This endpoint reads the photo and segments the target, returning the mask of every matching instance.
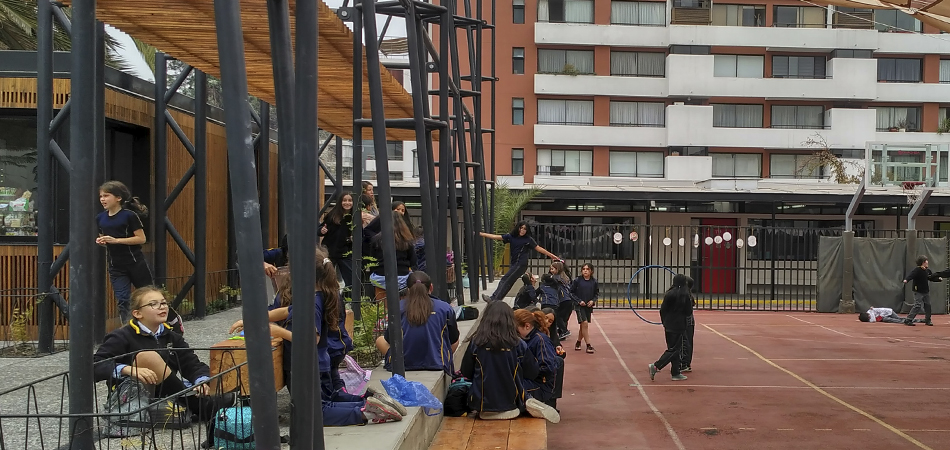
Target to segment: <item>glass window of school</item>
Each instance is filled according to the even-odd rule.
[[[538,22],[569,23],[593,23],[594,19],[594,0],[539,0],[538,5]]]
[[[548,149],[537,149],[537,175],[564,176],[592,176],[592,151],[588,150],[570,150]]]
[[[712,25],[719,26],[731,26],[762,27],[765,25],[765,5],[756,5],[714,4],[712,8]]]
[[[714,55],[714,77],[762,78],[764,75],[764,56],[734,55]]]
[[[751,153],[711,153],[713,163],[712,176],[720,178],[761,178],[762,155]]]
[[[611,76],[630,76],[653,77],[665,77],[665,54],[653,52],[639,52],[611,51]]]
[[[664,153],[655,151],[654,152],[640,151],[610,151],[610,176],[629,177],[641,177],[662,178],[664,175]]]
[[[572,50],[538,49],[538,73],[575,75],[582,74],[594,74],[594,52],[591,50]]]
[[[666,2],[646,2],[614,0],[611,3],[611,24],[632,25],[666,26]]]

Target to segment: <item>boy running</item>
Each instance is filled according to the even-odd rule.
[[[925,314],[925,324],[928,326],[933,326],[931,319],[931,305],[929,297],[929,281],[939,282],[943,280],[932,273],[929,269],[929,262],[927,256],[921,255],[916,260],[917,266],[904,278],[903,283],[905,284],[909,281],[913,281],[914,297],[914,305],[905,319],[904,324],[908,326],[914,326],[914,318],[922,309]]]

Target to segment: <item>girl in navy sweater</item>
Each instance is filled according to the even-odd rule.
[[[599,285],[597,281],[593,276],[594,269],[592,265],[588,263],[582,266],[581,275],[574,280],[571,284],[570,290],[576,298],[578,302],[575,308],[580,329],[574,348],[575,351],[581,351],[582,339],[586,342],[586,353],[594,353],[594,349],[590,342],[589,323],[592,317],[593,308],[599,296]]]
[[[131,317],[129,301],[132,287],[139,288],[153,284],[152,275],[140,247],[146,242],[145,230],[139,215],[147,215],[147,208],[139,202],[138,198],[132,196],[128,188],[120,181],[108,181],[99,187],[99,200],[105,211],[98,214],[96,218],[99,234],[96,243],[107,248],[109,260],[109,273],[118,307],[121,323],[127,322]]]
[[[557,282],[557,286],[560,292],[560,301],[555,309],[556,311],[556,326],[561,341],[572,335],[568,328],[568,324],[571,314],[574,310],[575,306],[575,299],[571,287],[570,275],[564,263],[560,261],[555,261],[550,265],[549,272]]]
[[[542,311],[530,312],[524,308],[514,311],[519,334],[526,341],[529,351],[536,359],[539,369],[538,375],[533,378],[524,378],[524,385],[528,395],[543,402],[548,403],[553,399],[559,365],[563,364],[562,360],[557,357],[555,348],[547,334],[548,330],[547,319]]]
[[[514,419],[526,411],[533,417],[544,418],[553,423],[559,422],[560,417],[555,409],[533,398],[526,396],[524,384],[524,378],[533,379],[538,376],[539,370],[536,360],[516,330],[513,310],[505,302],[490,302],[484,310],[482,318],[477,328],[471,336],[460,369],[461,373],[472,381],[468,399],[468,405],[470,409],[477,412],[480,418],[501,420]]]

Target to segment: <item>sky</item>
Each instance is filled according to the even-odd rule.
[[[154,81],[154,77],[147,65],[138,52],[131,37],[125,33],[111,26],[107,26],[107,32],[117,40],[121,46],[118,52],[120,56],[133,65],[134,69],[133,75],[149,81]],[[386,34],[386,38],[402,37],[406,37],[405,24],[404,19],[394,17]],[[330,8],[335,9],[343,5],[343,0],[325,0],[325,2]],[[377,15],[377,33],[381,31],[386,21],[386,16],[381,15]],[[352,29],[351,23],[346,24]]]

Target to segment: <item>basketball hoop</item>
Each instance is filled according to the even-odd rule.
[[[919,198],[921,194],[919,187],[925,184],[924,182],[920,181],[905,181],[901,183],[903,192],[907,197],[907,204],[912,205],[916,203]]]

